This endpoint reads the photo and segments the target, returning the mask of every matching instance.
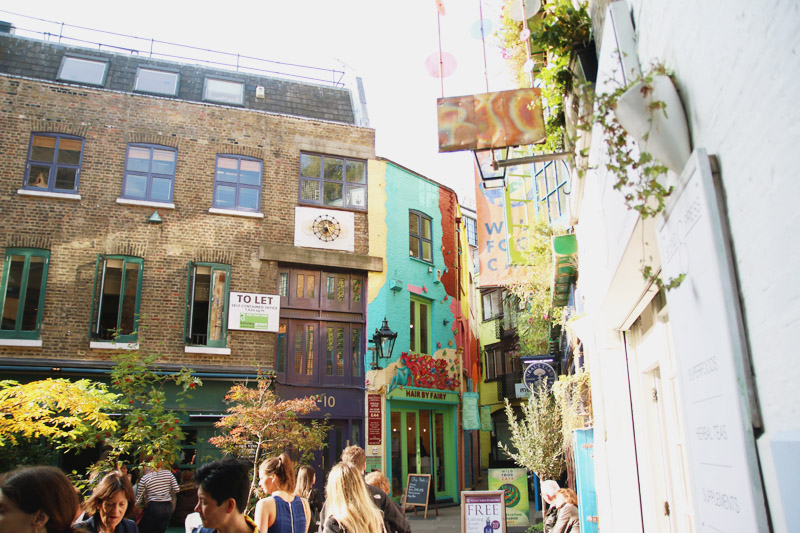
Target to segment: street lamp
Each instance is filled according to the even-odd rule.
[[[499,165],[499,162],[507,159],[509,148],[500,148],[480,150],[475,150],[474,153],[479,172],[485,189],[501,188],[505,186],[505,180],[507,171],[507,167]]]
[[[371,366],[371,370],[380,370],[381,368],[378,363],[378,358],[391,358],[392,351],[398,334],[389,328],[386,317],[384,319],[380,330],[376,329],[371,341],[375,345],[373,353],[373,359]]]

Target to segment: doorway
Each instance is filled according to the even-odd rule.
[[[448,467],[444,452],[445,448],[446,430],[445,426],[447,417],[444,410],[393,409],[391,413],[391,470],[392,498],[401,498],[404,493],[408,474],[420,473],[431,474],[431,491],[437,496],[443,496],[448,489],[447,481]]]

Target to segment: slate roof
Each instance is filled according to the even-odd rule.
[[[181,73],[177,97],[159,95],[158,97],[199,102],[211,105],[221,105],[203,100],[203,90],[205,77],[209,76],[245,82],[245,109],[348,124],[356,124],[350,91],[347,89],[255,75],[247,73],[147,58],[132,54],[117,53],[50,42],[0,33],[0,73],[61,83],[57,78],[62,59],[67,54],[108,60],[109,66],[103,89],[133,93],[134,82],[138,67],[160,68]],[[265,98],[256,98],[256,86],[265,87]],[[74,82],[67,82],[73,85],[81,85]]]

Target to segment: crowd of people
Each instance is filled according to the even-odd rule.
[[[366,454],[360,446],[349,446],[342,452],[341,459],[329,472],[323,499],[314,486],[316,474],[311,466],[302,466],[297,470],[288,454],[267,459],[258,467],[258,485],[266,496],[257,502],[253,518],[246,514],[251,482],[250,464],[240,459],[225,458],[200,466],[192,477],[183,474],[179,486],[173,473],[160,465],[146,474],[133,487],[131,473],[118,469],[99,477],[89,497],[83,503],[80,492],[59,468],[44,466],[21,467],[0,476],[0,533],[164,533],[170,525],[182,527],[189,533],[408,533],[412,530],[404,512],[388,495],[388,480],[380,471],[366,475]],[[561,489],[556,481],[549,480],[542,483],[542,495],[549,507],[544,516],[544,533],[576,533],[580,529],[576,494],[570,489]]]

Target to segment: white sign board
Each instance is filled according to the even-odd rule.
[[[235,292],[230,292],[229,303],[228,330],[242,330],[255,331],[278,332],[279,325],[280,295],[275,295]]]
[[[505,533],[507,529],[505,510],[505,493],[502,489],[494,491],[461,491],[461,533]]]
[[[712,173],[709,158],[701,149],[693,154],[658,223],[658,243],[664,281],[685,274],[685,278],[679,287],[666,292],[672,337],[681,383],[688,455],[697,531],[764,531],[768,529],[751,419],[749,366],[738,299],[738,293],[727,236],[727,219],[722,213],[717,191],[721,190]]]
[[[325,209],[296,206],[295,211],[295,225],[294,244],[299,247],[318,248],[333,250],[354,252],[354,213],[347,211],[338,211]]]

